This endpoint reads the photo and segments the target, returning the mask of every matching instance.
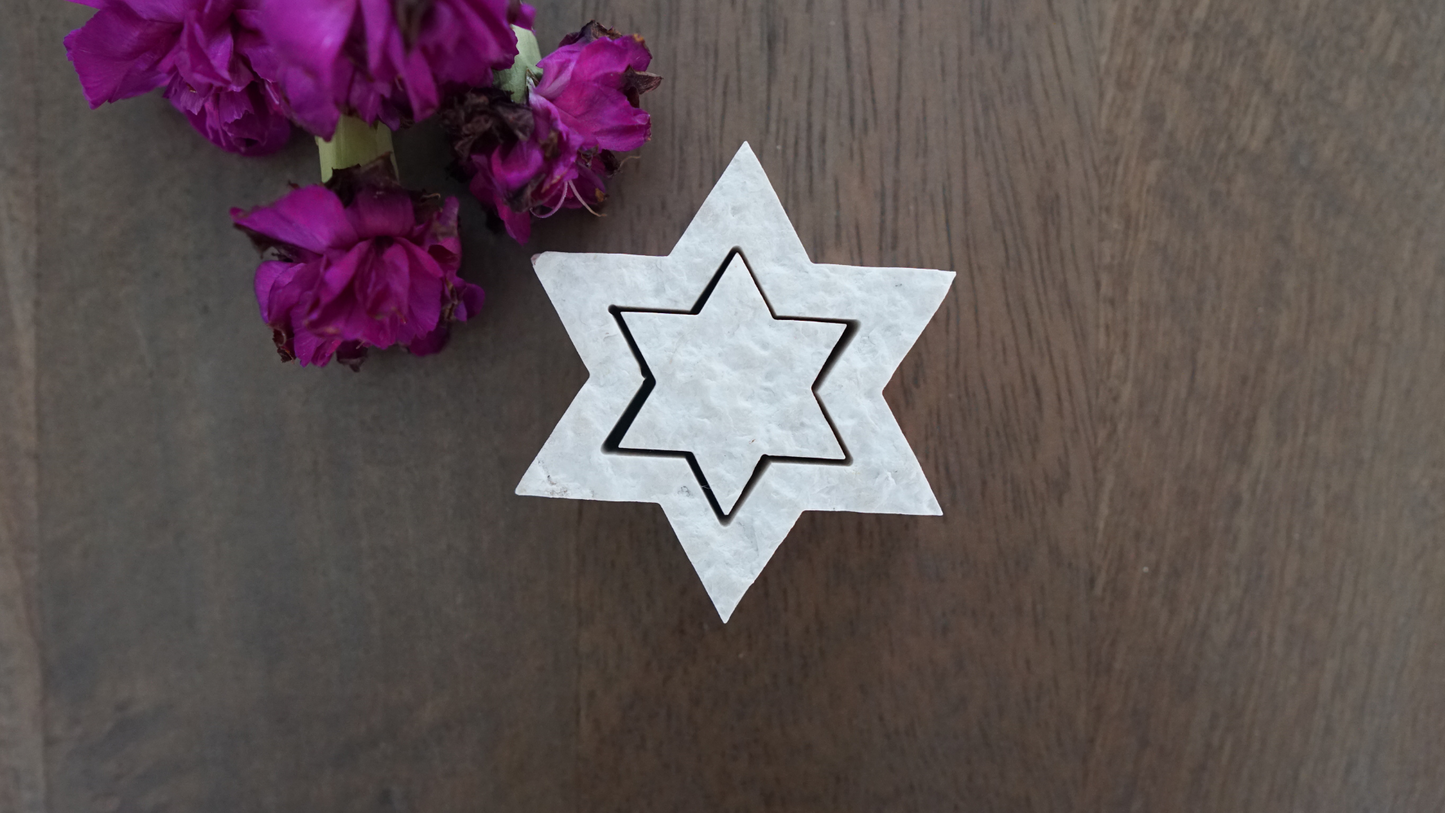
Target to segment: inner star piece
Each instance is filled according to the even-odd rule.
[[[544,253],[533,260],[537,273],[590,375],[516,489],[521,495],[660,504],[723,621],[727,620],[804,510],[939,515],[941,509],[881,392],[942,301],[953,281],[953,272],[896,268],[866,268],[812,263],[750,147],[743,145],[669,256]]]
[[[692,455],[700,470],[704,487],[711,490],[723,519],[730,515],[763,456],[843,461],[846,455],[811,388],[847,328],[845,323],[775,319],[740,255],[734,252],[697,314],[619,312],[655,384],[619,443],[620,450],[674,450]]]

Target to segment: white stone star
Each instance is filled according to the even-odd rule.
[[[591,375],[516,488],[522,495],[660,504],[724,622],[805,509],[937,516],[942,511],[881,392],[946,295],[955,274],[944,271],[812,264],[752,150],[744,143],[669,256],[545,253],[534,259],[536,271]],[[638,355],[656,378],[652,392]],[[707,290],[731,256],[709,297]],[[748,288],[758,300],[748,307]],[[714,490],[711,498],[697,472]]]

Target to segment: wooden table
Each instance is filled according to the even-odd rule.
[[[487,230],[477,204],[465,205],[466,276],[489,290],[487,310],[434,359],[381,353],[358,374],[278,364],[250,290],[256,255],[226,215],[315,179],[315,148],[301,137],[277,157],[249,160],[215,152],[157,95],[89,112],[60,42],[90,11],[54,1],[5,0],[0,62],[0,811],[1428,811],[1445,809],[1445,47],[1445,7],[1434,0],[899,0],[538,2],[544,44],[593,17],[647,36],[666,83],[648,98],[655,138],[618,178],[606,219],[573,213],[546,222],[525,248]],[[886,393],[946,511],[942,518],[806,514],[727,626],[722,626],[657,507],[516,498],[514,486],[586,375],[526,260],[543,249],[665,254],[742,140],[758,151],[814,260],[955,269],[954,291]],[[438,133],[425,127],[398,136],[407,181],[455,193]]]

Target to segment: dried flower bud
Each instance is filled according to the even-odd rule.
[[[624,35],[593,22],[563,40],[559,48],[536,64],[541,76],[522,101],[506,89],[481,88],[457,98],[441,116],[463,171],[470,176],[471,191],[479,200],[494,207],[511,235],[521,243],[529,239],[531,216],[547,217],[564,208],[585,208],[594,212],[606,199],[605,183],[621,164],[615,153],[638,148],[650,138],[651,116],[638,106],[641,94],[657,87],[662,78],[646,72],[652,58],[641,37]]]

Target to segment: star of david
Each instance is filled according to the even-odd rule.
[[[804,510],[936,515],[942,510],[881,392],[946,295],[955,274],[947,271],[812,264],[755,155],[744,143],[669,256],[544,253],[533,260],[537,272],[590,375],[518,486],[518,495],[660,504],[723,621],[727,620]]]

